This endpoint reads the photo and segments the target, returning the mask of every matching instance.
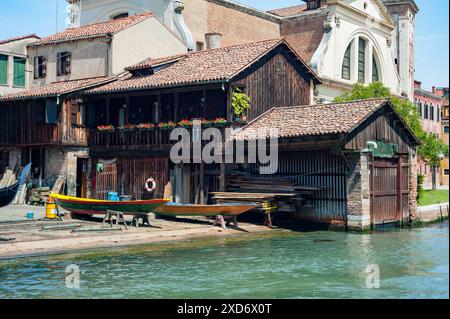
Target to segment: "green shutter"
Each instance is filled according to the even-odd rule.
[[[16,86],[24,87],[25,85],[25,69],[26,59],[22,58],[16,58],[15,56],[14,61],[14,78],[13,85]]]
[[[8,83],[8,56],[4,55],[0,55],[0,84],[7,85]]]

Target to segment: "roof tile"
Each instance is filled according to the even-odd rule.
[[[189,53],[183,56],[177,56],[178,62],[167,67],[152,75],[128,77],[114,82],[88,91],[88,93],[99,93],[128,90],[133,89],[144,89],[185,84],[193,84],[201,82],[207,82],[223,80],[227,80],[231,78],[272,49],[285,41],[282,39],[275,39],[260,42],[208,50]],[[143,63],[148,65],[152,64],[151,60]]]
[[[349,133],[371,115],[385,104],[387,100],[374,99],[351,102],[305,106],[281,107],[271,109],[235,133],[234,138],[240,140],[255,139],[260,134],[264,134],[268,137],[271,135],[270,130],[278,130],[278,137],[282,138],[306,136],[331,135]],[[259,130],[263,130],[259,134]]]
[[[151,12],[148,12],[139,14],[119,19],[109,21],[86,25],[76,28],[69,28],[64,31],[60,32],[30,43],[29,46],[34,46],[51,43],[68,41],[85,38],[90,38],[106,36],[109,34],[114,34],[148,18],[155,15]]]
[[[115,79],[115,77],[98,77],[94,78],[90,78],[78,80],[69,81],[55,82],[45,86],[33,88],[16,93],[11,94],[0,97],[0,102],[7,101],[20,100],[33,98],[53,96],[58,95],[70,93],[78,90],[90,88],[94,86],[99,85],[106,83]]]

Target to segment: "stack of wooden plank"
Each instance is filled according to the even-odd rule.
[[[28,204],[33,205],[44,205],[48,200],[49,196],[51,193],[51,191],[49,187],[40,187],[38,188],[34,188],[29,191]]]
[[[7,168],[4,173],[2,178],[0,181],[0,189],[8,187],[12,185],[16,182],[16,175],[13,170]]]

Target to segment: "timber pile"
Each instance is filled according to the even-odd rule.
[[[48,200],[49,196],[51,193],[51,191],[49,187],[41,187],[39,188],[34,188],[29,191],[30,195],[28,198],[28,204],[33,205],[44,205]]]

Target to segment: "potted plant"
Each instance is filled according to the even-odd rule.
[[[157,125],[157,127],[161,130],[170,130],[176,127],[177,126],[176,123],[175,123],[171,121],[167,122],[162,122]]]
[[[192,126],[193,124],[193,122],[189,120],[185,119],[181,121],[178,124],[180,127],[187,128]]]
[[[250,97],[246,94],[240,89],[235,87],[233,90],[232,97],[232,106],[234,113],[236,117],[236,121],[246,121],[247,119],[247,111],[250,107],[250,103],[251,101]]]
[[[201,122],[202,126],[206,128],[208,128],[212,126],[213,125],[213,121],[204,119],[202,119]]]
[[[226,125],[227,123],[226,119],[222,118],[218,118],[212,121],[212,122],[214,126],[218,127],[222,127]]]
[[[115,129],[116,128],[112,125],[102,125],[97,127],[98,130],[104,132],[114,131]]]
[[[119,126],[119,130],[126,131],[124,132],[134,131],[136,129],[136,125],[132,124],[124,124],[126,125]]]
[[[155,124],[151,123],[142,123],[138,125],[137,124],[136,128],[141,131],[153,131],[155,128]]]

